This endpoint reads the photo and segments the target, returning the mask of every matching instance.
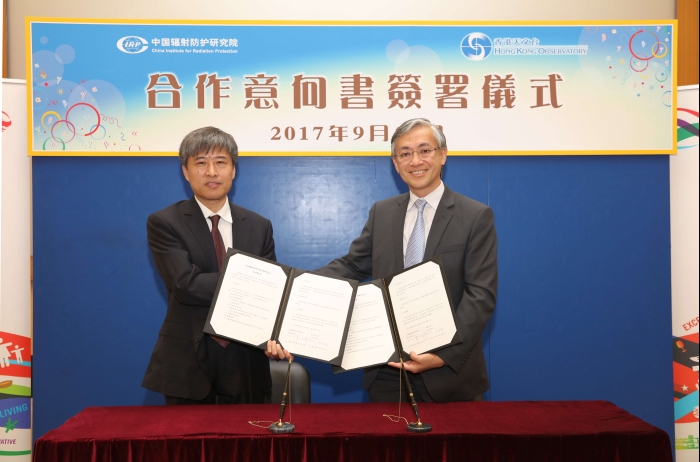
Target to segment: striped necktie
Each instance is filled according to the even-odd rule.
[[[416,221],[408,242],[405,254],[405,268],[421,263],[424,257],[425,245],[425,224],[423,218],[423,211],[427,203],[426,199],[420,198],[415,201],[414,205],[418,210]]]

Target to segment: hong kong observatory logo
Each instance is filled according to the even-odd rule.
[[[486,59],[492,52],[493,48],[493,44],[490,38],[486,35],[479,32],[475,32],[470,34],[469,34],[463,38],[460,46],[462,54],[467,58],[473,61],[480,61]]]

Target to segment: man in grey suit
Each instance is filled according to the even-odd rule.
[[[464,343],[443,348],[431,353],[410,352],[410,359],[405,364],[416,400],[442,402],[479,400],[489,386],[481,339],[481,335],[495,307],[497,287],[497,243],[493,212],[489,207],[450,190],[441,182],[441,171],[447,160],[446,140],[441,130],[426,119],[412,119],[398,127],[391,140],[392,160],[397,171],[411,192],[374,203],[359,238],[352,241],[348,254],[331,262],[318,271],[358,280],[384,278],[436,255],[441,255],[455,311],[456,323]],[[396,401],[399,397],[400,363],[391,363],[386,366],[365,369],[363,383],[371,401]]]
[[[168,308],[142,384],[146,388],[164,394],[167,404],[259,403],[271,395],[271,381],[268,357],[289,357],[277,346],[270,347],[268,352],[202,333],[228,246],[274,261],[275,255],[272,224],[264,217],[229,202],[228,195],[235,177],[238,149],[233,136],[213,127],[205,127],[192,132],[183,139],[179,151],[183,174],[193,190],[194,197],[174,204],[149,216],[147,222],[148,242],[157,269],[165,284],[168,294]]]

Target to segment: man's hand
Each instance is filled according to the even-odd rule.
[[[445,365],[445,362],[438,356],[432,353],[417,354],[411,350],[410,355],[410,360],[404,362],[404,366],[407,372],[419,373],[424,371],[441,367]],[[401,362],[389,362],[388,365],[396,368],[401,369]]]
[[[269,340],[267,343],[267,348],[265,354],[268,358],[280,360],[284,359],[289,360],[293,360],[293,356],[286,350],[282,349],[282,347],[273,340]]]

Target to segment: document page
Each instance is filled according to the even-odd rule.
[[[403,350],[407,352],[414,351],[419,354],[429,351],[450,343],[456,332],[456,328],[439,265],[431,261],[404,272],[394,277],[388,287],[396,321],[397,327]]]
[[[291,353],[325,361],[329,361],[339,356],[349,310],[352,302],[353,288],[349,282],[309,273],[304,273],[293,280],[292,286],[278,339],[282,346]]]
[[[218,295],[210,321],[211,326],[217,334],[253,345],[259,346],[271,338],[280,306],[283,298],[287,276],[280,266],[238,253],[230,257]]]
[[[350,325],[341,366],[345,371],[387,362],[396,350],[391,332],[391,326],[387,314],[382,289],[372,284],[367,284],[358,287]]]

